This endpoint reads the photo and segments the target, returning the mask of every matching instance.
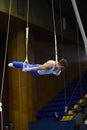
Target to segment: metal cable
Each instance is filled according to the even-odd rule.
[[[81,73],[80,60],[80,50],[79,45],[80,47],[79,42],[79,37],[78,32],[79,34],[78,29],[78,24],[77,26],[77,42],[78,54],[78,58],[79,66],[78,64],[79,72],[79,76],[80,80],[79,78],[80,82],[79,80],[80,84],[80,89],[81,99],[82,97],[82,78]]]
[[[29,20],[29,0],[27,0],[27,21],[26,34],[26,57],[24,62],[27,63],[29,62],[28,57],[28,42],[29,30],[29,24],[28,26]]]
[[[1,85],[1,90],[0,97],[0,101],[2,104],[2,99],[4,86],[4,80],[5,74],[6,62],[7,52],[8,44],[8,40],[10,27],[10,17],[12,4],[12,0],[10,0],[9,7],[9,14],[8,19],[7,32],[6,42],[5,53],[4,63],[2,64],[4,64],[3,67],[2,82]],[[1,130],[3,130],[3,111],[1,111]]]
[[[56,31],[55,20],[54,9],[54,5],[53,0],[51,0],[52,7],[52,11],[53,21],[54,33],[54,37],[55,49],[55,61],[58,61],[58,55],[57,44],[57,40]]]
[[[61,36],[61,43],[62,53],[62,57],[64,57],[63,50],[64,50],[63,39],[63,34],[62,21],[62,11],[61,4],[61,0],[59,0],[59,8],[60,18],[60,22]],[[65,78],[65,72],[63,72],[63,80],[64,84],[63,82],[64,89],[64,93],[65,107],[65,113],[66,113],[68,108],[67,103],[67,97],[66,90],[65,81],[66,83]]]
[[[76,85],[75,89],[74,89],[69,102],[68,105],[69,106],[72,100],[79,84],[80,88],[81,99],[83,95],[82,94],[82,77],[84,76],[84,72],[82,75],[81,73],[80,60],[80,54],[79,43],[79,39],[78,30],[78,26],[76,22],[76,26],[77,38],[77,44],[78,56],[79,66],[78,64],[79,72],[79,80]]]

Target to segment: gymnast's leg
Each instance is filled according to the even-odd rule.
[[[14,61],[10,63],[9,62],[8,66],[14,68],[19,68],[23,69],[24,68],[28,68],[37,67],[41,65],[42,64],[28,64],[24,62],[20,62]]]
[[[28,64],[24,62],[20,62],[14,61],[10,63],[9,62],[8,66],[14,68],[19,68],[23,69],[24,68],[28,68],[37,67],[41,65],[42,64]],[[37,71],[33,70],[35,71],[31,70],[29,71],[25,71],[35,75],[39,75]]]

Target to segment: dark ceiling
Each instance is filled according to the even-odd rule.
[[[61,15],[65,17],[66,17],[67,22],[68,22],[74,30],[76,23],[76,19],[72,4],[71,0],[53,0],[53,1],[54,3],[54,8],[57,13],[60,14],[60,8],[61,10]],[[83,26],[86,33],[87,35],[87,0],[76,0],[77,5],[80,16],[80,17],[82,21]],[[46,0],[51,6],[51,2],[52,0]]]

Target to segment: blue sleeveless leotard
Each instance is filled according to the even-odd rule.
[[[43,70],[38,70],[39,75],[42,75],[53,74],[57,76],[61,73],[61,70],[55,69],[55,61],[51,60],[49,60],[53,63],[53,67],[52,68],[48,68]]]

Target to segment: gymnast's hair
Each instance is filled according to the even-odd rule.
[[[68,63],[66,59],[61,59],[60,61],[59,59],[59,64],[65,68],[68,67]]]

